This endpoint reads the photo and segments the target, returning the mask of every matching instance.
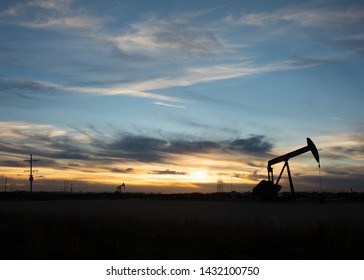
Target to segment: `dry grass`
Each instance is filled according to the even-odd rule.
[[[337,218],[333,218],[323,221],[310,222],[304,225],[287,225],[279,227],[270,222],[248,220],[234,221],[208,220],[186,218],[181,220],[154,220],[115,216],[93,216],[69,214],[47,214],[36,212],[22,212],[0,212],[0,239],[2,244],[0,252],[1,259],[364,259],[364,224],[359,221]]]

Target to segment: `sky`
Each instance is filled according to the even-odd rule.
[[[34,163],[34,191],[62,191],[67,183],[75,191],[112,191],[124,181],[129,192],[154,192],[169,193],[192,192],[216,192],[216,180],[224,180],[224,191],[249,191],[261,180],[267,178],[267,160],[307,145],[306,138],[311,138],[319,150],[321,161],[321,171],[310,152],[289,160],[296,191],[319,191],[321,174],[322,189],[328,191],[364,191],[364,100],[362,75],[364,64],[364,5],[362,1],[161,1],[126,0],[122,1],[44,0],[0,1],[0,188],[5,187],[5,177],[8,190],[29,190],[29,163],[24,161],[32,154],[38,161]],[[283,174],[282,191],[289,191],[287,176]],[[283,165],[277,164],[274,169],[276,175]]]

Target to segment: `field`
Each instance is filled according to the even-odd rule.
[[[321,204],[317,200],[277,201],[228,200],[208,199],[175,199],[150,196],[121,198],[109,195],[105,197],[89,198],[53,196],[46,199],[36,196],[18,199],[3,199],[0,203],[0,237],[2,248],[0,253],[1,259],[364,259],[364,203],[352,201],[332,201]]]

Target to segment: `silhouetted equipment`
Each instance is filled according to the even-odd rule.
[[[29,176],[30,188],[30,192],[32,192],[33,186],[32,188],[32,184],[34,180],[33,174],[34,172],[38,172],[37,170],[33,170],[33,162],[35,162],[39,161],[32,158],[32,154],[30,154],[30,159],[28,160],[24,160],[25,162],[29,162],[30,164]]]
[[[64,180],[64,192],[69,192],[69,181],[68,180]]]
[[[5,177],[4,191],[5,193],[7,189],[7,177]]]
[[[224,185],[223,180],[219,179],[217,182],[217,192],[219,193],[223,192],[223,183]]]
[[[125,190],[126,185],[125,187],[125,183],[121,184],[121,185],[117,187],[116,192],[116,193],[120,193],[122,190],[123,187]]]
[[[292,178],[290,168],[288,162],[291,158],[298,156],[307,152],[311,151],[314,157],[320,166],[319,154],[317,149],[315,145],[311,139],[307,137],[307,146],[301,148],[268,161],[268,167],[267,165],[268,175],[268,181],[264,180],[260,181],[257,186],[253,190],[253,194],[260,196],[276,196],[279,191],[281,190],[281,186],[278,184],[280,180],[285,168],[287,168],[287,170],[290,186],[291,193],[294,195],[295,192]],[[274,182],[273,170],[272,166],[281,162],[285,162],[276,182]]]

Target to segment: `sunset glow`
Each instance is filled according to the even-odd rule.
[[[34,190],[62,191],[72,184],[74,191],[113,191],[124,181],[129,192],[215,192],[217,179],[224,180],[225,190],[249,191],[261,180],[267,178],[267,161],[275,157],[306,145],[306,137],[310,137],[318,147],[321,158],[321,173],[324,189],[332,191],[363,190],[364,142],[363,48],[364,5],[359,1],[279,1],[199,1],[129,1],[34,0],[28,1],[0,1],[1,42],[0,47],[0,183],[9,190],[28,190],[29,154],[40,161],[34,163]],[[298,190],[316,190],[318,183],[318,166],[310,153],[291,160],[292,171]]]

